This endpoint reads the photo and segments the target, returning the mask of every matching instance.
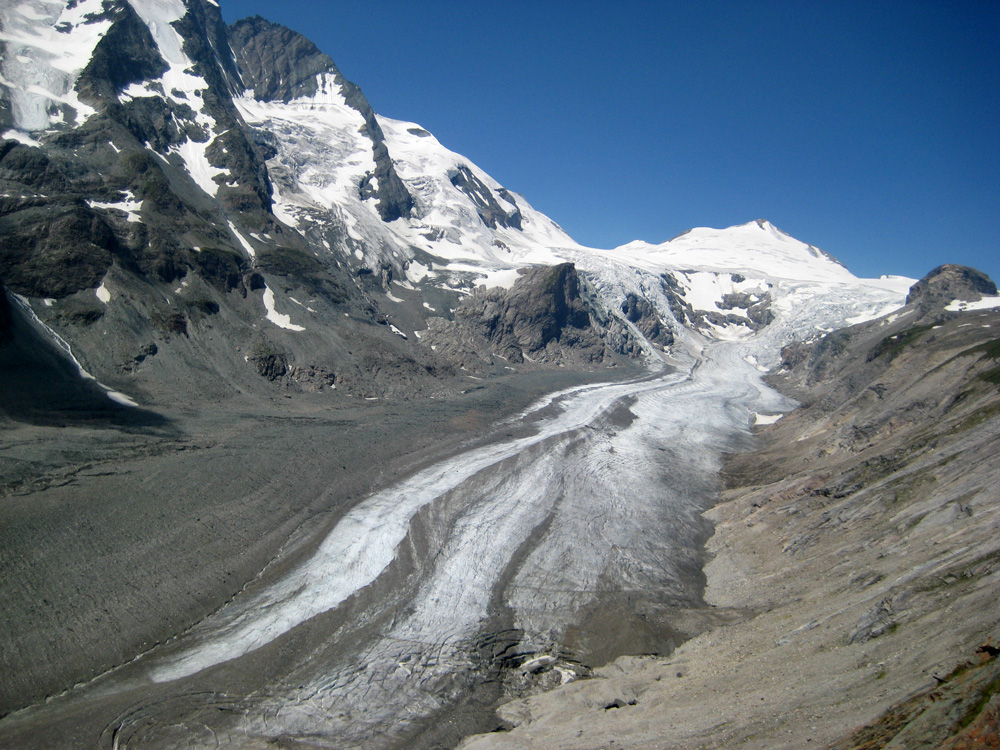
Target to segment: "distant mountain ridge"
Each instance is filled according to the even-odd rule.
[[[10,290],[28,298],[42,321],[66,339],[103,382],[147,400],[170,386],[165,374],[205,359],[190,346],[207,335],[222,336],[229,345],[209,356],[208,370],[252,389],[311,387],[294,373],[325,372],[357,396],[432,391],[459,370],[447,337],[465,339],[478,324],[456,315],[462,299],[484,287],[512,286],[518,267],[574,263],[595,337],[606,342],[595,365],[651,350],[626,314],[635,315],[634,299],[647,299],[644,315],[661,335],[657,347],[689,327],[706,336],[745,335],[781,317],[772,304],[781,296],[790,311],[799,295],[785,292],[806,282],[834,283],[850,290],[824,327],[901,302],[908,282],[866,282],[763,221],[725,230],[696,230],[660,247],[633,243],[608,252],[583,248],[527,203],[417,125],[378,117],[358,87],[343,78],[332,59],[301,35],[256,16],[226,28],[216,4],[207,0],[85,0],[61,10],[34,0],[10,10],[0,90],[12,102],[0,154],[0,224],[9,240],[0,251],[0,272]],[[248,340],[257,340],[268,364],[260,373],[236,351]],[[479,342],[480,365],[506,366],[490,348]],[[385,363],[383,378],[371,379],[370,358]],[[51,54],[57,42],[72,53]],[[103,344],[112,333],[114,354]],[[554,339],[556,348],[579,346]],[[547,361],[562,361],[553,348]]]

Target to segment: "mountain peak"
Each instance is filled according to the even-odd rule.
[[[333,60],[308,39],[297,32],[256,15],[236,22],[229,29],[230,41],[248,89],[253,91],[254,98],[260,101],[280,101],[286,103],[297,98],[314,96],[319,88],[318,75],[324,73],[339,77],[339,72]]]
[[[955,264],[944,264],[934,269],[912,286],[906,299],[906,304],[919,303],[922,309],[926,309],[941,305],[947,305],[955,300],[974,302],[981,300],[985,296],[997,296],[997,287],[988,275],[973,268]]]

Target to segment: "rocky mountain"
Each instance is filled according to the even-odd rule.
[[[257,17],[225,28],[215,3],[88,0],[64,8],[50,3],[18,3],[6,14],[2,90],[10,105],[0,158],[0,224],[6,240],[0,252],[0,271],[10,292],[21,295],[41,323],[69,344],[81,365],[109,388],[143,404],[188,392],[184,371],[198,370],[202,388],[297,392],[334,384],[340,393],[368,397],[437,392],[468,358],[456,355],[466,337],[498,323],[470,319],[471,314],[493,315],[490,288],[510,287],[521,267],[573,263],[594,293],[579,297],[593,333],[555,344],[594,350],[573,360],[594,363],[638,356],[645,345],[633,319],[640,312],[657,345],[671,341],[677,324],[709,332],[760,328],[774,319],[770,273],[787,262],[790,279],[846,284],[852,291],[850,313],[872,312],[898,298],[907,282],[861,282],[817,251],[795,242],[763,221],[718,235],[715,247],[733,247],[710,268],[679,251],[703,230],[656,249],[631,246],[603,254],[582,248],[546,217],[418,126],[378,117],[358,87],[343,78],[333,61],[302,36]],[[514,293],[503,302],[525,339],[526,351],[490,332],[491,352],[527,365],[544,345],[554,363],[553,333],[539,329],[537,311],[516,309],[534,296]],[[772,268],[742,272],[760,242],[775,243]]]
[[[704,673],[682,682],[709,710],[669,718],[696,744],[791,733],[799,748],[816,710],[847,684],[862,697],[825,718],[816,735],[830,742],[925,684],[928,668],[943,676],[992,632],[992,453],[996,450],[995,285],[975,270],[945,265],[921,279],[859,279],[831,256],[761,220],[725,229],[697,228],[658,246],[638,241],[609,250],[582,247],[545,215],[416,124],[382,117],[325,53],[300,34],[255,16],[227,27],[214,0],[0,0],[0,427],[6,436],[1,454],[0,716],[0,744],[47,748],[68,740],[112,746],[196,746],[189,725],[241,747],[336,741],[364,747],[404,710],[410,718],[385,730],[384,746],[451,746],[492,724],[496,705],[566,681],[572,685],[501,709],[505,731],[471,745],[596,747],[613,735],[646,747],[664,727],[646,709],[684,704],[663,671]],[[808,689],[785,721],[741,708],[721,730],[703,725],[734,692],[750,691],[767,673]],[[322,573],[306,572],[346,523],[356,546]],[[737,679],[712,655],[724,635],[729,659],[740,644],[752,650],[754,669]],[[615,663],[599,680],[576,679],[622,654],[669,650],[691,637],[674,658]],[[844,678],[786,675],[788,646]],[[198,650],[243,629],[255,635],[224,658]],[[707,574],[705,513],[719,498],[721,453],[728,453]],[[930,623],[950,606],[976,612],[958,627]],[[875,692],[851,682],[878,663]],[[380,493],[423,477],[390,503]],[[566,713],[565,692],[589,697]],[[383,697],[339,710],[359,694]],[[488,503],[508,495],[517,512]],[[489,545],[472,532],[493,529]],[[459,589],[463,606],[444,606]]]

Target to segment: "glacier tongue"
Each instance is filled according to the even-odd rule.
[[[347,603],[368,613],[361,620],[339,626],[337,638],[294,667],[285,683],[244,713],[239,730],[241,737],[327,736],[343,747],[388,747],[481,680],[511,679],[499,654],[512,649],[532,665],[555,666],[564,680],[582,671],[576,662],[605,658],[588,634],[581,621],[626,623],[666,617],[671,608],[700,605],[700,546],[709,532],[700,515],[715,495],[720,452],[739,449],[757,412],[786,411],[791,404],[761,383],[759,370],[747,362],[748,344],[703,341],[693,334],[684,341],[687,369],[628,382],[580,387],[543,399],[533,412],[554,411],[531,436],[492,443],[445,460],[361,502],[341,520],[311,558],[258,594],[241,598],[209,618],[178,643],[173,655],[153,659],[148,672],[155,681],[170,681],[267,646],[294,627]],[[664,635],[645,634],[652,645]],[[370,620],[383,625],[368,633]]]

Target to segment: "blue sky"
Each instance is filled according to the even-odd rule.
[[[609,248],[637,239],[660,243],[693,226],[723,227],[761,218],[835,255],[859,276],[897,273],[918,278],[945,261],[975,266],[1000,279],[1000,1],[888,2],[587,2],[313,2],[271,3],[260,0],[220,0],[227,22],[256,13],[303,33],[334,59],[345,76],[359,85],[379,114],[419,123],[561,224],[579,243]]]

